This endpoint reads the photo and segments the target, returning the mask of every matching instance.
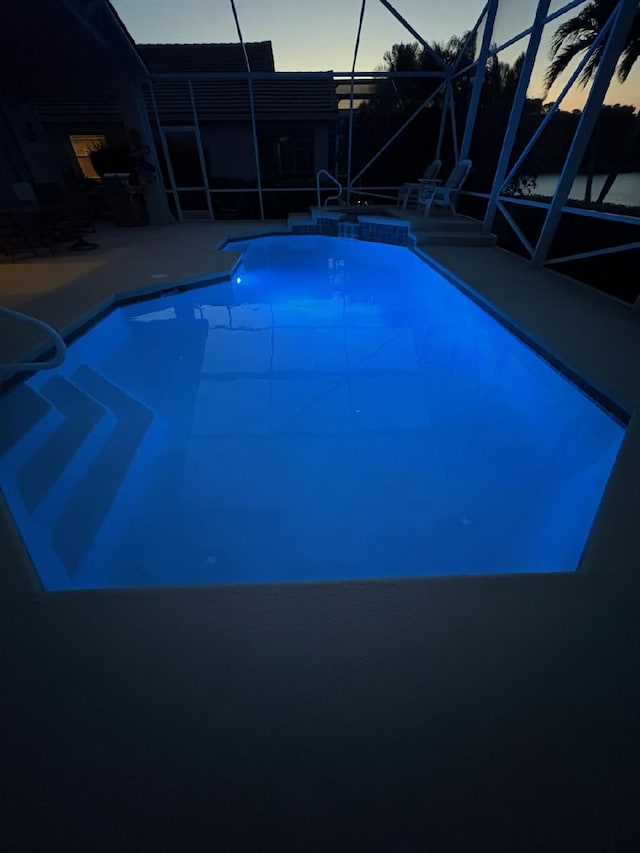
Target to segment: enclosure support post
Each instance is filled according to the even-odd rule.
[[[214,217],[210,191],[209,182],[204,155],[198,118],[193,90],[192,81],[188,81],[189,92],[194,122],[196,141],[203,180],[205,187],[206,201],[210,219],[214,221]]]
[[[551,0],[539,0],[533,25],[521,73],[519,78],[510,116],[494,178],[493,184],[483,224],[483,232],[489,233],[493,225],[497,208],[497,201],[503,186],[526,98],[527,91],[541,40],[546,18]]]
[[[486,65],[489,54],[498,5],[498,0],[489,0],[485,25],[480,53],[476,65],[476,70],[463,138],[460,146],[459,159],[466,159],[470,149],[484,80]]]

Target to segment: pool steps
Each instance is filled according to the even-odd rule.
[[[6,397],[3,417],[0,423],[0,458],[10,451],[31,429],[45,417],[51,408],[51,404],[28,386],[23,384],[17,387]]]
[[[52,376],[44,387],[47,401],[53,404],[63,417],[62,423],[51,431],[46,440],[32,456],[19,474],[18,485],[28,511],[32,513],[70,464],[77,448],[86,440],[99,421],[106,413],[106,409],[95,400],[89,397],[73,384],[61,376]]]
[[[363,239],[359,234],[360,222],[367,228],[365,240],[379,238],[381,242],[396,242],[402,245],[414,245],[421,248],[433,245],[449,245],[479,247],[491,247],[496,245],[496,235],[483,233],[481,222],[460,216],[443,216],[423,217],[414,212],[391,208],[384,209],[378,213],[366,214],[366,207],[357,208],[329,209],[314,207],[307,213],[291,214],[288,219],[288,228],[293,233],[321,233]],[[409,240],[405,240],[405,234],[409,235]]]
[[[11,467],[16,469],[15,485],[26,512],[42,530],[65,569],[72,576],[77,574],[100,533],[114,501],[126,478],[135,456],[153,421],[153,414],[149,408],[88,366],[80,365],[70,377],[51,376],[37,392],[26,385],[18,386],[7,396],[0,431],[0,457],[14,457]],[[19,448],[23,441],[28,445],[38,444],[37,449],[26,454]]]
[[[74,376],[74,381],[82,391],[104,402],[116,419],[116,426],[107,439],[100,454],[94,458],[61,514],[53,531],[53,546],[72,575],[77,572],[118,492],[153,417],[149,409],[87,366],[82,366]],[[84,524],[79,526],[77,520],[80,516],[84,518]],[[96,483],[100,483],[100,489],[95,488]]]

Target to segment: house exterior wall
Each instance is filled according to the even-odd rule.
[[[326,169],[330,171],[329,150],[329,127],[327,122],[316,124],[314,130],[314,140],[315,172],[321,169]]]
[[[16,200],[11,187],[13,183],[27,179],[26,165],[18,147],[8,120],[7,110],[3,101],[0,101],[0,210],[10,210],[14,205]]]
[[[3,107],[8,134],[15,146],[19,148],[21,164],[24,174],[13,180],[20,180],[32,183],[59,183],[62,177],[59,163],[51,146],[47,132],[35,108],[25,101],[14,99],[4,99]]]
[[[8,211],[15,205],[16,198],[11,189],[11,185],[19,179],[5,154],[4,146],[0,146],[0,210]]]
[[[217,180],[236,181],[240,187],[248,181],[255,182],[257,174],[252,130],[250,122],[205,122],[200,124],[200,132],[210,182],[215,186]],[[330,130],[328,122],[316,122],[310,128],[313,140],[313,152],[312,165],[314,174],[320,169],[330,168],[329,150]],[[267,140],[279,132],[278,127],[260,123],[258,127],[260,142],[261,166],[264,173],[268,161]],[[266,176],[263,175],[263,184]]]
[[[242,183],[256,180],[257,174],[251,126],[249,122],[235,122],[223,123],[203,122],[200,127],[203,149],[208,153],[207,164],[210,171],[209,176],[210,181],[215,184],[215,178],[227,180],[237,179]]]

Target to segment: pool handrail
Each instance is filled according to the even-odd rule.
[[[317,197],[318,207],[322,206],[327,207],[330,201],[338,200],[341,198],[343,191],[343,187],[337,178],[325,169],[321,169],[317,172],[316,179]],[[337,195],[330,196],[325,200],[324,205],[321,204],[320,185],[320,178],[321,174],[327,176],[337,186],[339,191]]]
[[[54,355],[49,360],[42,362],[26,362],[0,363],[0,369],[5,370],[34,371],[41,370],[48,370],[59,366],[65,361],[67,350],[66,345],[63,339],[55,329],[45,322],[27,314],[2,306],[0,306],[0,313],[33,325],[44,330],[53,340],[55,351]]]

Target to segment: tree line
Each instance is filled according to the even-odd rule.
[[[460,140],[465,124],[473,81],[473,71],[452,79],[449,93],[440,78],[387,78],[376,84],[369,99],[359,107],[354,117],[353,174],[357,174],[417,109],[418,114],[392,144],[368,167],[362,178],[362,184],[393,185],[418,178],[437,150],[443,111],[446,123],[442,152],[443,172],[453,166],[452,132]],[[524,53],[508,64],[494,55],[488,59],[470,153],[474,166],[467,188],[488,192],[492,183],[524,58]],[[619,172],[640,171],[640,110],[631,105],[603,106],[579,171],[588,174],[585,200],[591,203],[591,180],[594,173],[607,173],[608,177],[595,203],[603,203]],[[594,0],[557,28],[552,40],[550,61],[545,74],[546,93],[572,62],[588,50],[615,7],[615,0]],[[557,109],[506,191],[513,192],[533,191],[537,175],[561,170],[582,113]],[[384,55],[382,69],[389,71],[435,71],[469,67],[475,59],[477,46],[474,36],[467,34],[425,47],[416,43],[396,44]],[[512,157],[514,163],[551,108],[540,99],[526,98]],[[640,15],[638,11],[617,65],[617,78],[624,83],[640,54]],[[596,73],[602,50],[594,52],[578,83],[585,87]]]

